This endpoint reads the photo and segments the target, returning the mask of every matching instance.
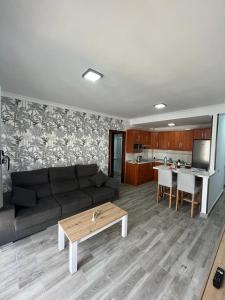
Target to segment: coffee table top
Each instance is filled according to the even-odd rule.
[[[120,208],[111,202],[108,202],[104,204],[90,209],[80,213],[76,214],[75,215],[59,221],[58,224],[63,228],[64,232],[68,239],[72,242],[79,241],[89,235],[110,224],[128,214],[126,211]],[[92,219],[93,213],[97,210],[101,212],[94,222]]]

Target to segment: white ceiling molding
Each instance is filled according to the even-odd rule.
[[[154,127],[156,128],[151,127],[147,128],[148,129],[144,128],[143,128],[144,130],[155,131],[179,131],[188,130],[186,131],[198,128],[208,128],[211,126],[208,124],[199,124],[197,125],[191,125],[181,126],[167,127],[169,126],[165,127]]]
[[[200,107],[192,109],[182,110],[166,113],[159,114],[136,118],[130,119],[130,125],[133,126],[135,125],[148,123],[157,122],[168,120],[168,121],[173,120],[187,118],[198,117],[208,115],[212,115],[221,113],[225,113],[225,103],[221,104],[213,105],[208,106]]]

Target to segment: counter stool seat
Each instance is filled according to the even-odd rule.
[[[200,211],[201,207],[201,192],[202,188],[201,183],[197,182],[195,176],[191,174],[187,174],[178,172],[177,177],[177,189],[176,206],[176,210],[180,209],[179,208],[179,203],[180,201],[182,206],[183,202],[184,201],[190,203],[191,203],[191,216],[193,219],[194,211],[194,205],[198,205]],[[184,197],[184,193],[191,194],[191,199],[186,198]],[[196,201],[196,197],[197,195],[197,199]],[[180,196],[181,193],[181,198]]]
[[[175,177],[176,174],[173,174],[172,170],[168,169],[159,169],[158,172],[158,180],[157,199],[157,203],[159,203],[159,199],[161,195],[162,198],[164,195],[168,195],[169,197],[169,208],[173,207],[172,206],[172,198],[174,198],[177,196],[173,194],[173,190],[176,189],[177,185],[177,181]],[[165,190],[168,188],[169,189],[169,193]],[[161,192],[160,190],[161,188]]]

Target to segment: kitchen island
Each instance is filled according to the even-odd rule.
[[[152,168],[156,170],[163,169],[170,169],[175,173],[181,172],[186,174],[190,174],[200,178],[202,178],[202,193],[201,212],[200,216],[206,217],[207,215],[208,194],[208,184],[209,178],[215,174],[215,171],[206,171],[194,168],[187,169],[183,167],[174,169],[168,166],[161,165],[159,166],[155,166]]]

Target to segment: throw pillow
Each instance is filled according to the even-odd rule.
[[[108,180],[108,176],[105,174],[100,170],[99,172],[90,178],[90,179],[94,184],[96,187],[100,187]]]
[[[18,205],[18,206],[29,207],[34,207],[36,204],[36,198],[37,200],[36,192],[32,190],[30,190],[23,188],[19,187],[15,187],[14,186],[13,191],[12,203]]]

